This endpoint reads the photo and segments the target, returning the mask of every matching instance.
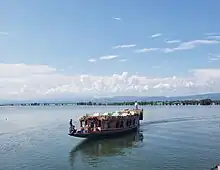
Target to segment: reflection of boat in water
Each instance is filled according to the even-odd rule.
[[[135,109],[126,109],[119,111],[113,112],[107,113],[109,112],[103,113],[96,113],[92,115],[87,115],[80,118],[80,128],[79,130],[75,129],[75,125],[72,125],[72,118],[70,124],[69,135],[72,136],[86,138],[92,138],[107,137],[119,135],[126,133],[129,133],[138,129],[140,122],[140,120],[143,120],[143,109],[139,109],[137,108]]]
[[[126,149],[131,148],[138,147],[142,146],[140,145],[143,140],[143,134],[140,132],[136,132],[134,133],[129,133],[117,138],[103,139],[91,140],[93,139],[87,139],[75,147],[70,151],[70,161],[72,165],[78,157],[76,156],[80,155],[84,162],[89,162],[87,163],[91,164],[91,162],[95,163],[94,160],[97,160],[102,157],[112,156],[121,155],[126,155]]]

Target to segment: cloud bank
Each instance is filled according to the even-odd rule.
[[[130,74],[126,71],[122,73],[108,76],[90,75],[66,75],[57,71],[57,69],[46,65],[37,65],[15,64],[0,64],[0,91],[1,99],[11,99],[15,100],[47,98],[54,98],[65,97],[66,95],[77,96],[90,96],[125,95],[143,95],[147,96],[158,95],[181,95],[210,92],[220,92],[220,69],[202,69],[190,70],[190,75],[187,77],[178,77],[174,75],[169,77],[155,77],[135,75]]]

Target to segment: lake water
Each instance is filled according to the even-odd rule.
[[[144,107],[144,121],[142,121],[140,132],[113,139],[104,140],[93,142],[83,142],[83,139],[68,136],[69,119],[78,120],[78,118],[86,113],[110,111],[122,109],[122,107],[91,107],[67,106],[63,107],[48,106],[44,107],[4,107],[0,108],[0,170],[74,170],[103,169],[108,170],[112,169],[143,170],[143,169],[154,170],[164,169],[169,170],[208,170],[214,165],[220,162],[220,106],[152,106]]]

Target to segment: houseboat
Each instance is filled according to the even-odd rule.
[[[72,125],[72,121],[71,119],[69,131],[69,136],[79,137],[84,138],[91,138],[106,137],[110,137],[119,135],[137,130],[140,124],[140,120],[143,120],[143,109],[139,109],[135,108],[137,109],[126,109],[119,111],[113,112],[99,113],[95,113],[91,115],[87,115],[82,117],[79,119],[80,123],[80,129],[76,129],[74,125]]]

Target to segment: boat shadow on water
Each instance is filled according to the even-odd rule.
[[[76,159],[81,158],[81,161],[89,163],[91,165],[95,166],[95,164],[99,162],[102,157],[110,157],[119,155],[122,156],[127,154],[130,152],[126,149],[131,149],[137,147],[142,147],[144,137],[142,131],[137,131],[139,132],[135,132],[128,134],[123,135],[119,137],[110,138],[106,139],[86,139],[84,140],[76,146],[70,151],[69,156],[70,165],[73,166],[76,161]]]

